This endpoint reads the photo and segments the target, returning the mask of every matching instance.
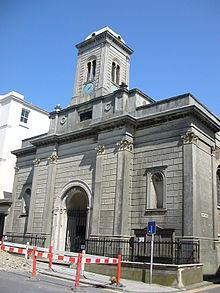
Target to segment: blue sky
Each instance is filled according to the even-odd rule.
[[[117,0],[105,1],[97,0],[89,1],[59,0],[0,0],[0,93],[3,94],[13,89],[25,95],[26,100],[49,111],[53,110],[55,105],[59,103],[65,108],[70,102],[73,92],[77,52],[75,45],[83,40],[87,35],[107,25],[122,36],[126,42],[134,51],[131,60],[131,69],[130,88],[138,88],[156,100],[159,100],[187,92],[191,92],[215,114],[220,115],[220,1],[216,0],[139,0],[135,1],[127,0]]]

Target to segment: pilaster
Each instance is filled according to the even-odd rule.
[[[193,236],[196,232],[197,223],[196,210],[196,155],[196,151],[198,140],[198,138],[193,131],[187,131],[187,133],[181,137],[183,142],[183,158],[184,190],[183,213],[183,236]]]
[[[47,181],[46,194],[45,205],[43,215],[44,220],[43,225],[42,232],[46,234],[51,236],[52,230],[51,232],[52,226],[52,214],[54,199],[54,193],[55,183],[57,164],[58,158],[58,154],[57,149],[58,151],[58,147],[56,144],[52,153],[48,158],[48,172]],[[48,245],[50,244],[49,242]]]
[[[27,232],[28,233],[33,233],[34,231],[32,230],[34,214],[35,207],[36,191],[37,191],[36,189],[38,178],[38,173],[39,165],[41,161],[39,158],[35,158],[33,161],[34,166],[33,179],[32,184],[31,197],[29,213],[28,219]]]
[[[114,221],[113,234],[116,236],[128,236],[130,233],[129,219],[130,207],[130,195],[131,173],[130,175],[131,169],[131,162],[133,155],[133,138],[130,134],[126,133],[119,143],[117,143],[117,172],[116,187],[115,200]]]
[[[217,169],[216,158],[216,147],[211,147],[211,155],[212,179],[212,217],[213,235],[213,239],[218,239],[218,223],[217,206],[217,180],[216,173]]]
[[[92,217],[91,234],[92,237],[99,235],[100,221],[100,208],[101,202],[102,188],[102,184],[103,164],[103,156],[105,152],[105,146],[103,145],[98,145],[96,148],[97,154],[96,161],[95,180],[94,192],[93,209]]]

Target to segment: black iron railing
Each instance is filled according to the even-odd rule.
[[[150,262],[150,250],[151,242],[146,240],[142,242],[132,240],[114,239],[104,238],[81,240],[77,238],[79,249],[85,249],[87,254],[91,254],[110,257],[116,257],[121,253],[123,261],[140,262]],[[200,262],[200,244],[198,240],[193,240],[179,239],[176,241],[154,241],[154,263],[179,264],[192,264]],[[27,244],[28,241],[30,245],[41,247],[44,247],[47,235],[45,234],[34,234],[26,233],[25,235],[11,232],[4,235],[3,234],[5,241],[14,242],[22,244]]]
[[[142,242],[125,240],[111,239],[107,239],[104,238],[100,239],[89,239],[85,240],[86,252],[87,254],[101,255],[111,257],[117,257],[118,254],[121,254],[124,261],[141,262],[150,262],[150,251],[151,241],[146,241]],[[154,263],[181,264],[190,264],[199,263],[200,256],[199,253],[200,248],[199,241],[195,240],[190,240],[180,239],[176,241],[154,241]]]
[[[31,245],[40,247],[44,247],[46,239],[47,234],[32,234],[30,233],[22,234],[10,232],[3,235],[5,241],[18,243],[21,244],[27,244],[27,242]]]

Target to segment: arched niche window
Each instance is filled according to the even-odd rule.
[[[31,193],[31,189],[29,188],[27,188],[23,194],[22,199],[22,215],[27,216],[28,216],[30,207]]]
[[[86,79],[87,83],[89,81],[93,81],[95,79],[96,69],[96,59],[94,58],[92,59],[91,60],[87,62],[86,71]]]
[[[166,209],[166,179],[164,169],[159,170],[161,169],[157,167],[147,170],[147,202],[146,209],[149,210],[161,210]]]
[[[111,74],[112,82],[119,85],[120,81],[120,68],[119,63],[118,65],[116,61],[115,61],[113,62],[112,63],[112,69]]]
[[[216,176],[217,174],[217,183],[216,181],[217,185],[217,204],[220,208],[220,164],[217,169]]]

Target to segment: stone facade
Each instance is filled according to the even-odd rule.
[[[10,224],[6,227],[6,232],[46,234],[48,245],[51,240],[54,247],[59,250],[70,249],[73,239],[77,237],[106,237],[128,239],[132,236],[137,236],[144,232],[149,220],[155,220],[163,236],[175,238],[199,239],[201,243],[201,260],[204,264],[204,273],[212,273],[217,271],[219,262],[218,254],[219,212],[217,201],[217,169],[220,164],[219,154],[220,142],[220,121],[195,98],[189,93],[157,102],[137,89],[128,90],[129,55],[133,52],[109,27],[93,34],[77,46],[79,53],[75,86],[75,93],[70,106],[64,109],[57,107],[50,115],[50,129],[48,134],[24,141],[22,148],[13,152],[17,157],[17,170],[15,177],[12,208],[10,214]],[[31,190],[30,204],[27,217],[20,217],[22,208],[22,196],[28,186]],[[110,84],[115,68],[118,70],[118,84],[113,92]],[[93,80],[85,80],[84,72],[91,70],[92,65],[95,69]],[[83,209],[86,213],[77,224],[72,224],[79,219],[75,212],[80,213]],[[117,51],[121,58],[111,55]],[[87,64],[96,59],[96,63]]]

